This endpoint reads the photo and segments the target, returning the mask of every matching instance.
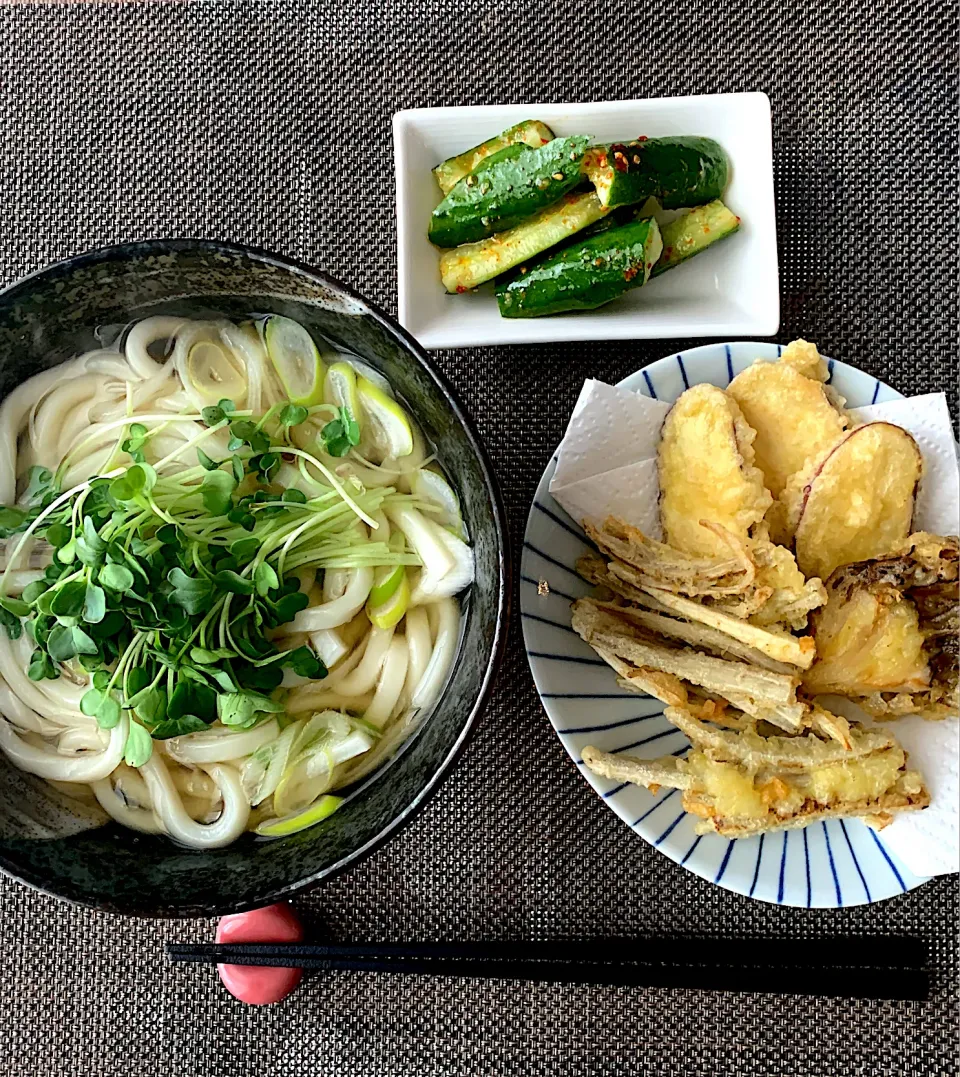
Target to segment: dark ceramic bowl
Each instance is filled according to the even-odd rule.
[[[410,819],[454,763],[489,690],[504,641],[508,587],[503,512],[495,480],[478,436],[449,387],[419,346],[394,321],[336,280],[301,264],[257,250],[197,240],[161,240],[115,247],[74,257],[24,279],[0,293],[0,398],[29,376],[95,344],[94,330],[157,312],[279,313],[293,317],[381,370],[412,409],[461,494],[463,514],[475,547],[477,578],[467,601],[461,649],[446,690],[436,707],[400,752],[327,822],[285,839],[265,841],[246,836],[230,847],[209,851],[187,851],[165,838],[139,835],[114,824],[83,830],[47,784],[17,770],[0,754],[0,869],[48,894],[110,911],[149,916],[217,915],[267,904],[345,869],[375,848]]]

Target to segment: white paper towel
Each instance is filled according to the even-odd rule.
[[[550,485],[551,494],[573,519],[599,521],[613,513],[655,537],[660,538],[656,452],[662,422],[671,405],[622,388],[588,379],[577,402],[560,449],[556,470]],[[933,801],[925,811],[900,814],[883,833],[885,842],[916,875],[948,874],[960,870],[960,719],[952,717],[938,723],[907,716],[890,725],[927,782]],[[945,395],[940,393],[850,409],[859,421],[888,421],[908,430],[917,441],[924,456],[924,473],[917,499],[914,529],[954,535],[960,531],[960,482],[956,446]],[[870,722],[856,706],[844,700],[843,713]]]

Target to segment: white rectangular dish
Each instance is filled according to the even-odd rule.
[[[770,336],[779,329],[779,286],[773,180],[770,102],[765,93],[753,92],[594,103],[522,104],[414,109],[395,113],[393,123],[397,201],[399,322],[427,349],[549,341],[721,336]],[[442,195],[430,171],[436,164],[525,119],[542,119],[558,136],[584,134],[599,142],[682,134],[707,136],[719,142],[730,156],[732,179],[723,201],[743,219],[740,231],[687,263],[598,310],[529,319],[502,319],[490,284],[458,297],[447,294],[439,280],[439,251],[426,239],[430,215]]]

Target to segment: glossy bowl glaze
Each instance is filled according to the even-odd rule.
[[[180,239],[135,243],[79,255],[27,277],[0,293],[0,399],[30,376],[94,344],[96,331],[154,313],[278,313],[292,317],[380,370],[412,409],[458,489],[476,557],[477,579],[466,600],[460,651],[444,695],[397,755],[363,785],[329,821],[285,839],[263,840],[246,836],[230,847],[207,851],[184,850],[166,838],[140,835],[112,823],[92,829],[47,783],[18,771],[0,754],[0,868],[15,878],[55,896],[114,912],[163,917],[217,915],[267,904],[335,874],[367,854],[410,819],[454,763],[489,690],[505,637],[508,573],[502,505],[489,462],[472,425],[447,384],[414,340],[386,315],[335,279],[294,261],[256,250],[210,241]]]

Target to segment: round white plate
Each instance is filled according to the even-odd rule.
[[[609,752],[624,751],[645,758],[684,753],[689,746],[685,737],[663,717],[660,701],[618,689],[613,673],[573,631],[570,622],[570,601],[590,593],[591,587],[574,572],[575,560],[589,548],[581,530],[548,493],[556,462],[554,456],[540,481],[527,523],[521,566],[521,612],[526,649],[534,680],[548,716],[563,745],[592,788],[630,828],[683,867],[714,883],[749,897],[794,906],[833,908],[874,902],[905,892],[927,881],[911,873],[883,843],[883,838],[857,820],[830,820],[801,829],[733,840],[714,835],[696,836],[692,819],[682,811],[677,790],[662,790],[655,796],[643,788],[598,777],[585,768],[580,753],[587,743]],[[773,343],[713,343],[660,359],[619,383],[639,393],[672,402],[690,385],[706,382],[722,387],[757,358],[776,358],[782,349]],[[853,408],[902,396],[874,377],[838,361],[829,360],[831,383]]]

